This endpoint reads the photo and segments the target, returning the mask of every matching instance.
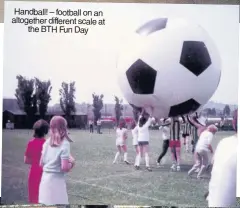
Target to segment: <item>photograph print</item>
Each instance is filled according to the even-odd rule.
[[[80,204],[143,205],[232,207],[236,205],[236,177],[238,85],[239,55],[239,7],[228,5],[193,5],[153,4],[33,2],[9,1],[5,3],[4,32],[3,69],[3,107],[2,204],[42,204],[47,205]]]

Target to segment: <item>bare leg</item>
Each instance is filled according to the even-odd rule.
[[[188,174],[189,176],[200,167],[201,167],[201,157],[198,153],[194,153],[195,155],[194,154],[195,158],[195,163],[192,168],[188,171]]]
[[[208,153],[204,151],[205,152],[201,152],[200,156],[201,154],[202,163],[201,167],[198,173],[197,178],[201,178],[202,174],[205,172],[209,161],[208,157]]]
[[[128,162],[127,153],[127,147],[128,146],[124,145],[123,144],[122,149],[124,153],[124,162],[127,164],[131,164]]]
[[[144,145],[143,148],[143,152],[145,156],[145,159],[146,167],[148,171],[152,171],[150,167],[149,160],[149,145]]]
[[[137,161],[139,153],[139,150],[138,145],[133,146],[135,147],[136,156],[134,166],[138,165],[137,164]]]
[[[114,159],[113,163],[117,163],[116,162],[121,153],[121,147],[119,146],[117,146],[118,151],[117,152]]]
[[[134,166],[138,169],[141,163],[141,158],[143,154],[143,150],[142,146],[138,146],[138,153],[136,161],[136,166]]]
[[[177,164],[179,167],[181,160],[180,162],[181,151],[180,153],[181,149],[180,147],[176,147],[175,150],[176,148],[176,158]]]
[[[184,139],[186,139],[186,144],[185,148],[186,146],[186,151],[189,152],[189,145],[190,139],[189,141],[189,136],[188,136]]]

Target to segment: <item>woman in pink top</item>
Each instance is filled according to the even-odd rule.
[[[49,127],[48,123],[44,120],[39,120],[33,125],[34,133],[33,138],[28,142],[24,158],[24,163],[27,164],[31,165],[30,168],[28,180],[29,203],[34,204],[38,204],[39,186],[42,175],[42,167],[40,167],[40,161],[42,149],[45,139],[46,134],[48,134]]]

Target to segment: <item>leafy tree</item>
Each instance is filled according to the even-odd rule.
[[[60,104],[61,108],[65,115],[68,122],[69,126],[72,126],[72,122],[71,115],[75,113],[76,112],[75,101],[75,93],[76,91],[75,86],[75,82],[71,82],[69,83],[63,82],[59,91],[60,99]]]
[[[231,112],[230,106],[229,105],[225,105],[225,106],[223,110],[223,115],[226,116],[230,116]]]
[[[211,115],[211,108],[207,108],[203,110],[206,115],[207,116]]]
[[[26,114],[28,119],[27,120],[27,127],[31,129],[34,121],[34,117],[37,112],[37,98],[34,89],[34,79],[28,79],[20,75],[19,74],[16,78],[18,82],[17,89],[16,87],[15,94],[16,98],[19,106],[21,110],[23,110]]]
[[[38,110],[41,118],[44,119],[48,108],[48,105],[51,99],[51,92],[52,88],[50,80],[46,81],[42,81],[37,78],[35,78],[36,95],[37,99]]]
[[[97,95],[94,93],[92,94],[93,100],[93,105],[92,103],[93,108],[94,120],[95,126],[97,121],[97,120],[101,118],[101,111],[103,107],[103,99],[104,95],[103,94],[99,95]]]
[[[216,116],[216,109],[214,108],[211,109],[211,114],[212,116]]]
[[[122,100],[120,100],[116,95],[115,97],[115,103],[116,101],[115,105],[115,109],[113,110],[115,110],[116,122],[117,122],[116,125],[118,126],[120,121],[120,117],[121,119],[123,109]]]

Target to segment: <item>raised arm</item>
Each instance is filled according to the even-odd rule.
[[[185,125],[186,121],[185,117],[181,115],[182,121]]]
[[[203,126],[194,119],[192,119],[188,116],[187,115],[187,119],[190,124],[191,125],[197,128],[199,128]]]
[[[134,134],[137,134],[138,132],[137,124],[132,130],[133,135]]]
[[[149,116],[149,117],[146,123],[146,127],[147,125],[148,127],[153,123],[154,119],[153,117]]]
[[[160,127],[169,126],[171,125],[171,121],[167,123],[164,122],[166,121],[165,119],[163,124],[160,124]]]

